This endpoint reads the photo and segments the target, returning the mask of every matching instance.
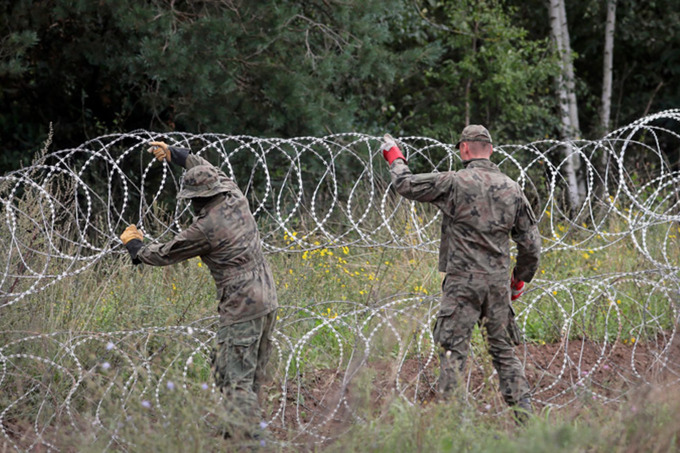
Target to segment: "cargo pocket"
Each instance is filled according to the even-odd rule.
[[[244,336],[235,336],[231,338],[227,347],[229,351],[228,355],[230,360],[227,366],[227,375],[231,385],[237,388],[251,388],[254,379],[257,366],[258,346],[259,335],[251,335]]]
[[[443,346],[449,342],[452,335],[452,320],[454,316],[456,307],[452,306],[450,307],[442,308],[439,313],[433,330],[433,339],[435,344]]]

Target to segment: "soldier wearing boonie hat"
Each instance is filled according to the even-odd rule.
[[[230,186],[226,182],[220,181],[220,177],[216,168],[211,165],[199,165],[188,170],[184,176],[183,180],[184,184],[182,189],[177,196],[178,199],[186,199],[211,197],[220,193],[229,191]]]
[[[260,235],[246,199],[235,183],[220,170],[201,157],[193,154],[187,149],[169,146],[162,142],[151,142],[150,152],[160,161],[168,161],[187,169],[177,198],[191,200],[196,216],[193,223],[168,243],[143,245],[143,234],[132,224],[120,235],[135,264],[143,263],[155,266],[164,266],[199,256],[209,269],[216,284],[219,321],[215,347],[212,352],[212,369],[216,384],[225,395],[226,418],[227,422],[223,435],[236,440],[250,440],[264,436],[260,423],[260,408],[257,394],[265,376],[265,366],[271,353],[271,337],[276,321],[277,295],[270,268],[262,252]]]
[[[521,296],[525,282],[529,282],[537,272],[541,246],[540,237],[532,210],[519,185],[503,173],[489,159],[493,151],[492,139],[487,129],[479,124],[464,127],[457,144],[465,168],[459,171],[418,174],[412,174],[404,156],[392,136],[385,134],[381,150],[390,167],[392,183],[399,194],[411,200],[433,203],[443,212],[438,270],[445,273],[440,309],[433,332],[433,339],[439,345],[440,371],[438,390],[442,397],[448,397],[456,388],[464,369],[474,326],[478,324],[486,329],[489,351],[499,376],[501,393],[506,403],[512,407],[517,421],[524,422],[532,411],[530,389],[521,363],[515,355],[513,346],[522,340],[515,322],[511,302]],[[511,273],[509,240],[511,236],[517,245],[516,265]]]

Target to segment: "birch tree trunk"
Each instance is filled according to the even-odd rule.
[[[465,88],[465,126],[470,125],[470,112],[471,108],[470,101],[470,94],[472,83],[472,77],[468,77]],[[477,53],[477,36],[479,27],[479,23],[475,21],[474,27],[474,31],[472,39],[472,53],[473,55]]]
[[[607,17],[606,21],[603,70],[602,92],[600,118],[600,127],[603,135],[610,131],[611,100],[612,90],[613,47],[614,45],[614,32],[615,28],[617,0],[608,0]]]
[[[614,36],[616,15],[617,0],[607,0],[607,13],[605,31],[602,89],[600,111],[600,123],[598,129],[599,135],[603,137],[611,130],[611,107],[612,85],[613,57]],[[600,165],[602,174],[606,174],[605,173],[610,164],[610,155],[606,148],[602,150]],[[596,187],[598,198],[601,198],[604,192],[606,181]]]
[[[558,0],[559,16],[559,28],[560,26],[564,52],[562,54],[563,70],[565,74],[566,89],[568,96],[569,114],[571,122],[571,129],[570,138],[580,138],[580,126],[578,116],[578,110],[575,89],[575,79],[573,66],[572,53],[570,42],[570,37],[568,29],[568,22],[566,14],[565,0]]]
[[[567,185],[567,201],[573,214],[581,205],[586,195],[585,183],[579,176],[581,161],[573,146],[568,142],[580,137],[580,129],[578,117],[578,111],[574,86],[574,73],[564,0],[549,0],[549,9],[551,28],[551,33],[561,60],[562,70],[556,81],[558,91],[560,107],[560,115],[562,126],[562,138],[566,143],[562,150],[564,161],[563,167]]]

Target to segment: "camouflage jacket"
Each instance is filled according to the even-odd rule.
[[[430,173],[413,175],[404,160],[398,159],[390,167],[392,181],[398,193],[409,199],[435,204],[443,213],[439,262],[439,271],[456,276],[466,276],[472,274],[484,274],[501,278],[509,278],[510,259],[509,236],[517,243],[517,263],[514,271],[517,278],[527,282],[531,280],[538,268],[541,246],[541,241],[532,210],[519,185],[500,171],[496,165],[487,159],[474,159],[464,162],[465,169],[456,172]]]
[[[229,187],[226,192],[216,195],[197,214],[192,224],[169,242],[162,244],[142,245],[140,240],[136,246],[128,247],[134,261],[156,266],[170,265],[197,256],[207,265],[217,286],[217,300],[221,326],[254,319],[266,315],[278,307],[275,287],[270,268],[263,255],[260,237],[255,220],[250,211],[247,200],[234,182],[218,169],[221,183]],[[212,165],[207,161],[183,148],[171,148],[171,161],[188,169],[200,165]]]

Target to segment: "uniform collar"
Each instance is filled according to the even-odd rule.
[[[196,216],[198,218],[204,217],[213,207],[221,203],[225,198],[225,193],[220,193],[210,198],[212,198],[208,203],[199,210]]]
[[[497,165],[492,162],[488,159],[484,158],[475,158],[473,159],[466,160],[462,162],[465,168],[481,168],[494,169],[498,169]]]

